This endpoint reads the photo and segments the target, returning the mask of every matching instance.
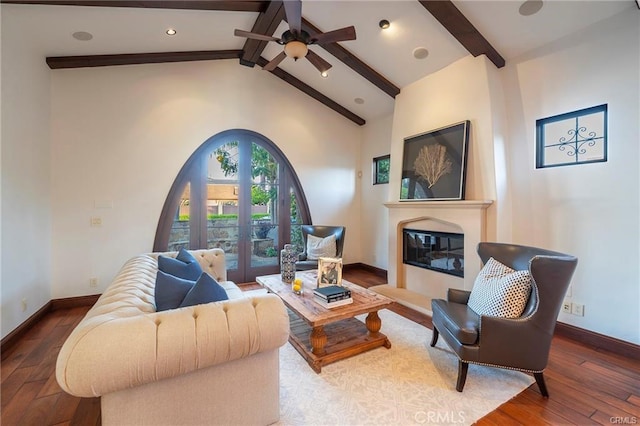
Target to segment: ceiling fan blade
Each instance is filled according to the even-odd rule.
[[[279,64],[283,60],[286,58],[286,55],[284,51],[283,51],[263,67],[262,69],[267,71],[271,71],[275,69]]]
[[[321,57],[311,50],[308,50],[306,57],[321,73],[327,71],[333,66]]]
[[[280,41],[280,39],[275,37],[270,36],[261,34],[253,33],[237,29],[234,30],[234,35],[236,36],[265,41],[276,41],[276,42]]]
[[[301,22],[302,18],[301,11],[302,4],[300,0],[284,0],[283,2],[285,10],[286,17],[291,31],[296,33],[300,33],[301,29]]]
[[[323,33],[316,34],[312,36],[310,43],[324,44],[342,41],[352,40],[356,40],[356,35],[355,28],[352,26],[343,28]]]

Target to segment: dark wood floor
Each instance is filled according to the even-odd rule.
[[[550,394],[550,399],[542,398],[536,386],[532,386],[479,421],[479,425],[491,425],[640,424],[640,369],[637,362],[620,356],[595,350],[564,338],[554,338],[549,365],[545,373]],[[2,354],[1,373],[1,425],[101,425],[99,398],[76,398],[64,393],[57,384],[55,377],[55,361],[62,343],[88,310],[84,307],[53,311],[37,324],[14,346]],[[345,279],[366,287],[383,283],[383,279],[363,270],[345,271]],[[393,311],[430,328],[431,318],[395,303]],[[467,380],[473,380],[471,373]]]

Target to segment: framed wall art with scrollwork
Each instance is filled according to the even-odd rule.
[[[469,120],[410,137],[404,139],[404,145],[401,184],[400,201],[437,200],[464,200],[466,168],[470,124]]]
[[[536,120],[536,168],[541,168],[590,163],[607,161],[607,104]]]

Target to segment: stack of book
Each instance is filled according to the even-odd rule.
[[[333,285],[317,288],[314,291],[314,300],[321,305],[327,308],[331,308],[349,304],[353,302],[351,292],[348,288],[341,286]]]

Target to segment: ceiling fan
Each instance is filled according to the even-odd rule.
[[[236,36],[265,41],[274,41],[284,46],[284,51],[278,55],[263,67],[263,70],[272,71],[287,57],[291,57],[295,60],[304,57],[316,67],[324,76],[326,71],[333,66],[327,62],[313,51],[308,49],[308,45],[315,44],[323,44],[356,39],[355,27],[351,26],[323,33],[319,33],[311,35],[302,29],[301,0],[284,0],[283,2],[287,21],[289,25],[289,30],[285,31],[280,38],[235,29],[234,34]]]

